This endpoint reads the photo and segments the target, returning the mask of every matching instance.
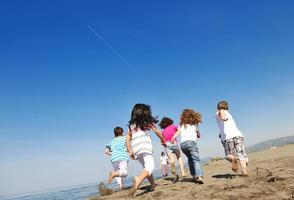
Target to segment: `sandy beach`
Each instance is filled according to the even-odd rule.
[[[211,162],[203,166],[205,177],[205,184],[199,185],[192,182],[191,178],[180,179],[177,183],[173,184],[169,177],[156,180],[157,186],[156,191],[152,192],[148,191],[148,185],[140,187],[136,193],[136,197],[131,197],[128,195],[129,189],[117,192],[115,192],[111,195],[92,198],[91,199],[111,200],[126,199],[163,199],[167,200],[184,199],[230,199],[234,200],[249,199],[266,199],[270,200],[287,199],[294,199],[294,145],[286,145],[286,146],[275,148],[265,150],[265,151],[249,154],[249,177],[241,177],[239,173],[234,173],[230,170],[230,166],[229,162],[222,160]]]

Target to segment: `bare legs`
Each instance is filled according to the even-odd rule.
[[[175,160],[173,154],[175,154],[179,164],[181,172],[182,177],[186,177],[187,176],[185,172],[184,166],[184,162],[181,156],[181,154],[179,150],[178,152],[174,153],[169,152],[167,153],[171,166],[171,170],[174,175],[178,174],[176,173]]]
[[[238,161],[237,157],[234,156],[230,154],[226,156],[226,159],[230,162],[232,163],[231,169],[235,172],[239,171],[238,170]]]
[[[247,171],[247,164],[246,159],[241,159],[243,160],[239,160],[241,168],[242,175],[245,176],[249,176],[248,172]]]
[[[232,170],[235,172],[239,171],[238,170],[238,158],[232,155],[227,155],[226,159],[230,162],[232,163]],[[239,160],[241,168],[241,171],[243,176],[247,176],[249,175],[247,171],[247,163],[246,159],[241,159],[243,160]]]
[[[155,190],[156,185],[154,179],[152,175],[149,176],[149,172],[146,170],[142,170],[140,174],[138,175],[140,176],[135,176],[133,180],[133,185],[134,183],[133,187],[130,192],[130,195],[134,195],[138,188],[146,177],[149,182],[151,186],[151,190]]]

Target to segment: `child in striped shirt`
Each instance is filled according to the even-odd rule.
[[[115,178],[118,185],[121,190],[123,187],[123,178],[127,176],[128,167],[128,163],[129,157],[126,146],[126,136],[123,136],[123,130],[121,127],[117,127],[114,129],[114,133],[115,137],[110,143],[106,145],[106,149],[105,152],[106,154],[111,156],[110,160],[111,160],[114,170],[115,171],[111,171],[108,180],[109,183],[111,183],[113,178]]]
[[[133,182],[133,187],[130,192],[130,195],[134,195],[137,189],[146,177],[149,182],[151,186],[151,190],[155,190],[156,185],[152,174],[155,167],[153,153],[151,138],[148,132],[151,130],[156,133],[156,134],[160,139],[163,145],[165,146],[164,139],[161,132],[157,128],[155,124],[159,121],[153,117],[151,111],[151,106],[144,104],[136,104],[133,109],[131,115],[131,119],[129,122],[129,131],[127,137],[127,146],[129,154],[131,157],[131,159],[135,159],[139,161],[144,168],[139,175],[134,177]]]

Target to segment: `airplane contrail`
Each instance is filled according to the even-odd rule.
[[[94,35],[98,38],[111,50],[112,50],[112,52],[122,60],[133,72],[141,78],[144,79],[142,75],[136,71],[136,70],[122,55],[107,41],[98,33],[95,30],[92,26],[88,25],[88,27]]]

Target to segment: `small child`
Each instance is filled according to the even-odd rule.
[[[108,180],[109,183],[111,183],[113,178],[115,178],[119,186],[120,190],[124,187],[123,178],[127,176],[128,164],[129,157],[126,146],[126,136],[123,136],[123,130],[121,127],[117,127],[114,129],[114,133],[115,137],[110,143],[106,145],[106,149],[105,152],[106,154],[111,156],[111,160],[114,170],[115,171],[111,171]]]
[[[168,165],[169,161],[168,163],[168,158],[163,151],[162,153],[161,151],[160,162],[160,167],[162,171],[162,176],[165,177],[168,175]]]
[[[216,119],[220,132],[220,138],[223,144],[225,152],[226,158],[226,159],[232,163],[232,167],[231,167],[234,172],[238,172],[238,160],[239,160],[241,168],[242,174],[244,176],[248,176],[247,167],[248,158],[247,157],[244,146],[244,137],[243,135],[237,127],[234,120],[232,116],[228,111],[229,107],[228,103],[225,101],[221,101],[217,104],[217,108]]]
[[[203,179],[203,175],[202,168],[200,163],[199,152],[197,145],[197,138],[200,138],[200,133],[198,129],[198,124],[201,123],[201,117],[200,113],[193,111],[195,110],[189,109],[184,109],[181,115],[180,121],[180,125],[177,131],[171,140],[173,144],[175,140],[178,135],[180,136],[180,147],[184,154],[187,156],[188,160],[189,167],[190,173],[196,183],[202,184],[204,183]]]
[[[174,156],[172,155],[175,155],[178,161],[180,168],[182,177],[186,177],[186,175],[184,167],[184,163],[182,158],[180,149],[177,143],[171,143],[171,140],[175,133],[177,132],[178,128],[177,126],[173,125],[173,121],[172,119],[167,117],[163,117],[159,125],[162,130],[162,134],[165,140],[165,142],[167,146],[165,149],[171,166],[171,170],[172,172],[176,177],[174,181],[174,182],[178,181],[178,175],[176,171]]]
[[[150,138],[149,131],[151,130],[156,133],[156,134],[160,139],[163,145],[165,146],[164,139],[160,131],[157,129],[155,124],[158,122],[152,115],[150,106],[145,104],[136,104],[133,108],[131,115],[131,118],[129,122],[129,129],[127,137],[127,146],[129,154],[132,159],[137,159],[141,164],[144,168],[139,175],[134,177],[133,181],[134,185],[130,192],[130,195],[134,195],[138,188],[145,178],[147,178],[151,186],[151,190],[155,190],[156,185],[152,174],[155,167],[153,154],[151,136]]]

